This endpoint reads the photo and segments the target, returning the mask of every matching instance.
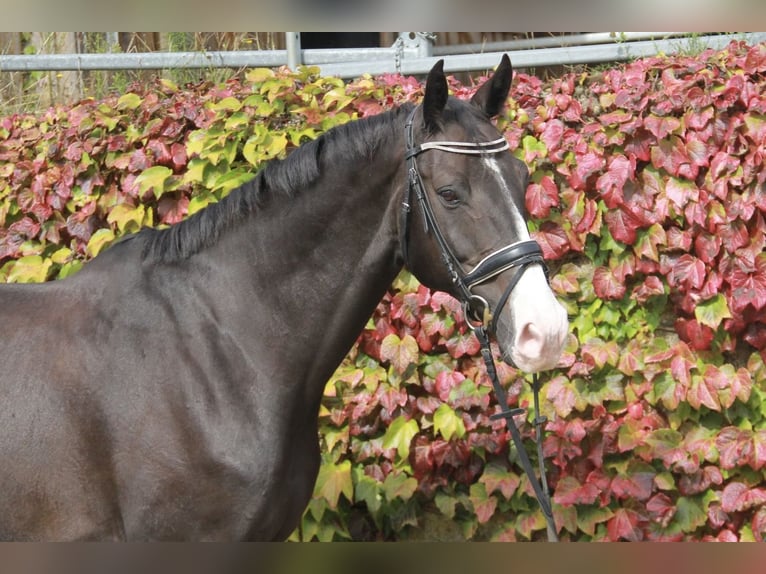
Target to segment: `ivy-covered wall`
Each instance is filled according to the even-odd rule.
[[[571,74],[549,81],[518,73],[500,127],[532,175],[526,198],[533,231],[552,267],[552,286],[571,315],[571,336],[559,367],[545,376],[543,413],[549,417],[545,447],[556,520],[564,540],[761,540],[766,528],[766,364],[766,223],[766,45],[733,44],[720,52],[650,58],[596,72]],[[146,225],[173,224],[244,183],[263,164],[337,124],[422,97],[422,84],[401,76],[366,77],[347,84],[306,67],[295,73],[257,69],[224,85],[200,84],[180,87],[161,80],[109,98],[0,119],[0,281],[45,281],[72,274],[116,238]],[[544,538],[545,524],[501,422],[489,420],[496,407],[474,337],[465,327],[458,304],[443,293],[428,291],[404,271],[397,279],[327,387],[320,415],[323,460],[313,499],[293,539],[533,540]],[[514,405],[530,405],[529,377],[503,365],[499,372]],[[468,98],[475,86],[451,80],[453,94]],[[533,435],[529,421],[520,421],[526,437]]]

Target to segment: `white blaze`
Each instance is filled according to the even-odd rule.
[[[508,304],[513,328],[513,336],[510,354],[513,361],[520,370],[527,372],[537,372],[555,367],[559,360],[568,333],[568,321],[566,311],[557,300],[549,286],[542,268],[538,265],[533,265],[527,268],[509,298]],[[496,159],[486,157],[482,159],[485,165],[507,197],[511,210],[512,225],[518,232],[520,242],[531,239],[524,218],[516,206]]]

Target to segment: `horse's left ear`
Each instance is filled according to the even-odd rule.
[[[512,67],[510,59],[507,54],[504,54],[499,65],[492,77],[483,84],[476,92],[472,98],[471,101],[485,112],[489,117],[493,117],[501,111],[506,100],[510,89],[512,77]]]
[[[439,118],[446,104],[448,97],[448,88],[445,74],[443,70],[444,60],[439,60],[432,68],[429,73],[426,82],[426,86],[423,104],[423,117],[426,130],[432,133],[437,131]]]

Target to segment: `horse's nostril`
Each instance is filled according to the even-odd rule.
[[[519,331],[517,337],[515,346],[518,353],[527,358],[538,358],[542,354],[545,341],[545,337],[539,327],[533,323],[526,323]]]

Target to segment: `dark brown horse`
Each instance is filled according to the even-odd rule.
[[[295,528],[311,494],[319,463],[317,416],[325,383],[348,351],[404,261],[424,284],[492,309],[494,331],[507,359],[529,372],[556,364],[567,329],[565,313],[548,288],[541,266],[534,264],[519,272],[512,259],[537,250],[526,229],[523,203],[528,169],[511,155],[490,118],[499,112],[507,96],[513,71],[506,56],[495,74],[468,103],[449,97],[441,62],[429,73],[424,101],[338,127],[261,170],[255,178],[219,203],[166,230],[145,230],[113,245],[71,278],[42,285],[2,285],[0,297],[0,539],[283,540]],[[416,150],[405,160],[406,122]],[[425,199],[431,213],[427,226],[422,205]],[[455,279],[465,275],[476,281],[469,285]],[[445,242],[453,262],[442,256]],[[411,195],[411,209],[401,207]]]

